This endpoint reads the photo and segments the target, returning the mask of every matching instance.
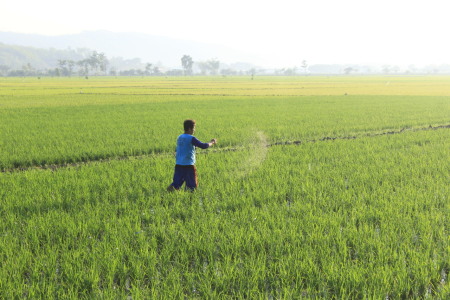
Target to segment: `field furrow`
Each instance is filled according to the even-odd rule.
[[[312,143],[337,140],[351,140],[366,137],[377,137],[385,135],[399,134],[410,131],[412,132],[445,129],[450,129],[450,124],[446,125],[440,125],[434,126],[430,125],[427,127],[405,128],[398,130],[391,130],[383,132],[367,133],[361,134],[357,136],[344,136],[324,137],[317,139],[302,141],[284,141],[271,144],[267,142],[267,137],[265,137],[259,141],[259,147],[271,147],[283,145],[298,145],[306,143]],[[76,167],[97,162],[108,162],[114,160],[141,159],[150,156],[169,156],[173,155],[173,152],[162,152],[156,153],[153,151],[146,153],[142,153],[138,155],[134,155],[114,156],[97,159],[88,159],[78,162],[55,164],[35,165],[24,167],[18,167],[6,169],[2,169],[1,172],[8,173],[25,171],[35,169],[49,169],[54,171],[60,168],[72,167]],[[208,150],[208,152],[223,152],[244,150],[244,149],[255,146],[250,145],[238,147],[216,147],[213,149]],[[205,153],[200,150],[200,154]],[[261,131],[259,135],[263,134]]]

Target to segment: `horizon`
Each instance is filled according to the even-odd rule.
[[[180,0],[175,0],[158,3],[147,3],[137,0],[130,0],[127,6],[115,5],[101,1],[94,3],[82,0],[76,6],[65,9],[55,0],[44,0],[37,3],[28,0],[24,3],[7,3],[0,13],[0,31],[51,36],[78,34],[85,31],[106,31],[118,33],[136,33],[224,46],[249,55],[255,64],[275,67],[299,65],[304,59],[310,64],[346,64],[369,65],[391,64],[400,66],[415,65],[450,64],[450,42],[446,42],[446,29],[450,27],[450,19],[446,17],[445,2],[440,0],[429,0],[425,5],[419,1],[398,1],[394,3],[384,0],[376,2],[349,0],[337,3],[329,0],[323,0],[312,3],[284,0],[278,1],[275,6],[271,1],[247,1],[243,3],[233,0],[226,3],[214,3],[204,0],[197,0],[187,3]]]

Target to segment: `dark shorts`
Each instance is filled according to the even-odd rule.
[[[175,168],[172,186],[176,189],[180,189],[184,182],[185,184],[186,182],[186,189],[194,190],[198,185],[197,174],[196,169],[194,165],[186,165],[188,166],[180,165],[176,165]]]

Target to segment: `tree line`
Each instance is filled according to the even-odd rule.
[[[102,74],[106,75],[108,63],[108,59],[104,53],[100,53],[94,50],[91,55],[87,58],[78,61],[61,59],[58,60],[58,67],[54,69],[55,76],[72,76],[76,72],[80,75],[88,76],[91,73],[98,74]]]
[[[301,62],[299,67],[293,67],[274,69],[259,69],[250,64],[240,63],[229,65],[222,63],[216,58],[205,60],[196,61],[189,55],[183,55],[180,59],[180,68],[166,68],[162,65],[157,63],[143,62],[138,58],[126,59],[119,57],[108,58],[103,52],[93,51],[89,49],[64,50],[48,49],[41,49],[29,47],[7,45],[0,43],[0,76],[50,76],[54,77],[61,76],[165,76],[220,75],[224,76],[241,75],[251,76],[258,75],[292,76],[316,74],[336,75],[382,74],[390,75],[403,74],[450,74],[450,65],[446,64],[417,67],[413,65],[401,68],[394,65],[371,66],[359,65],[320,64],[310,65],[305,59]]]
[[[49,76],[56,77],[63,76],[67,77],[74,76],[89,76],[93,75],[98,76],[155,76],[170,75],[175,76],[190,75],[194,75],[194,70],[201,75],[215,75],[219,74],[220,62],[216,59],[212,59],[205,61],[194,62],[191,56],[185,54],[181,59],[181,69],[165,69],[163,66],[147,62],[143,63],[139,58],[131,59],[124,59],[120,57],[116,57],[109,59],[103,52],[93,51],[87,53],[86,49],[79,50],[80,53],[58,52],[56,53],[65,58],[59,58],[55,59],[55,53],[44,53],[47,55],[35,55],[34,50],[37,50],[23,47],[6,47],[0,43],[0,76]],[[20,66],[20,58],[28,61]]]
[[[95,76],[167,76],[210,75],[247,75],[256,73],[252,65],[244,63],[238,63],[230,65],[223,64],[216,58],[195,61],[190,55],[183,55],[180,60],[180,67],[176,68],[167,68],[159,63],[143,62],[139,58],[125,59],[121,57],[107,57],[105,53],[84,48],[60,50],[54,49],[45,49],[22,46],[7,45],[0,43],[0,76]]]
[[[108,59],[104,52],[92,51],[88,56],[80,59],[63,58],[57,59],[56,67],[50,68],[38,68],[29,63],[24,64],[19,68],[12,68],[5,64],[0,64],[0,76],[50,76],[55,77],[86,76],[163,76],[185,76],[197,74],[204,75],[242,75],[242,73],[231,68],[226,68],[219,70],[221,65],[219,60],[215,58],[204,61],[194,62],[193,58],[189,55],[182,55],[180,62],[181,69],[166,69],[162,66],[151,63],[142,63],[139,58],[125,60],[122,58],[116,58]]]

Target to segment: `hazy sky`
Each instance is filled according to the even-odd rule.
[[[409,65],[416,64],[450,63],[450,11],[447,0],[311,0],[307,1],[279,0],[268,1],[262,0],[141,0],[114,1],[92,0],[65,1],[57,0],[21,0],[15,1],[1,0],[0,13],[0,31],[6,31],[54,35],[79,32],[87,30],[105,30],[121,32],[136,32],[222,44],[252,53],[261,60],[271,61],[273,65],[300,65],[304,58],[311,64],[320,63],[375,63]]]

